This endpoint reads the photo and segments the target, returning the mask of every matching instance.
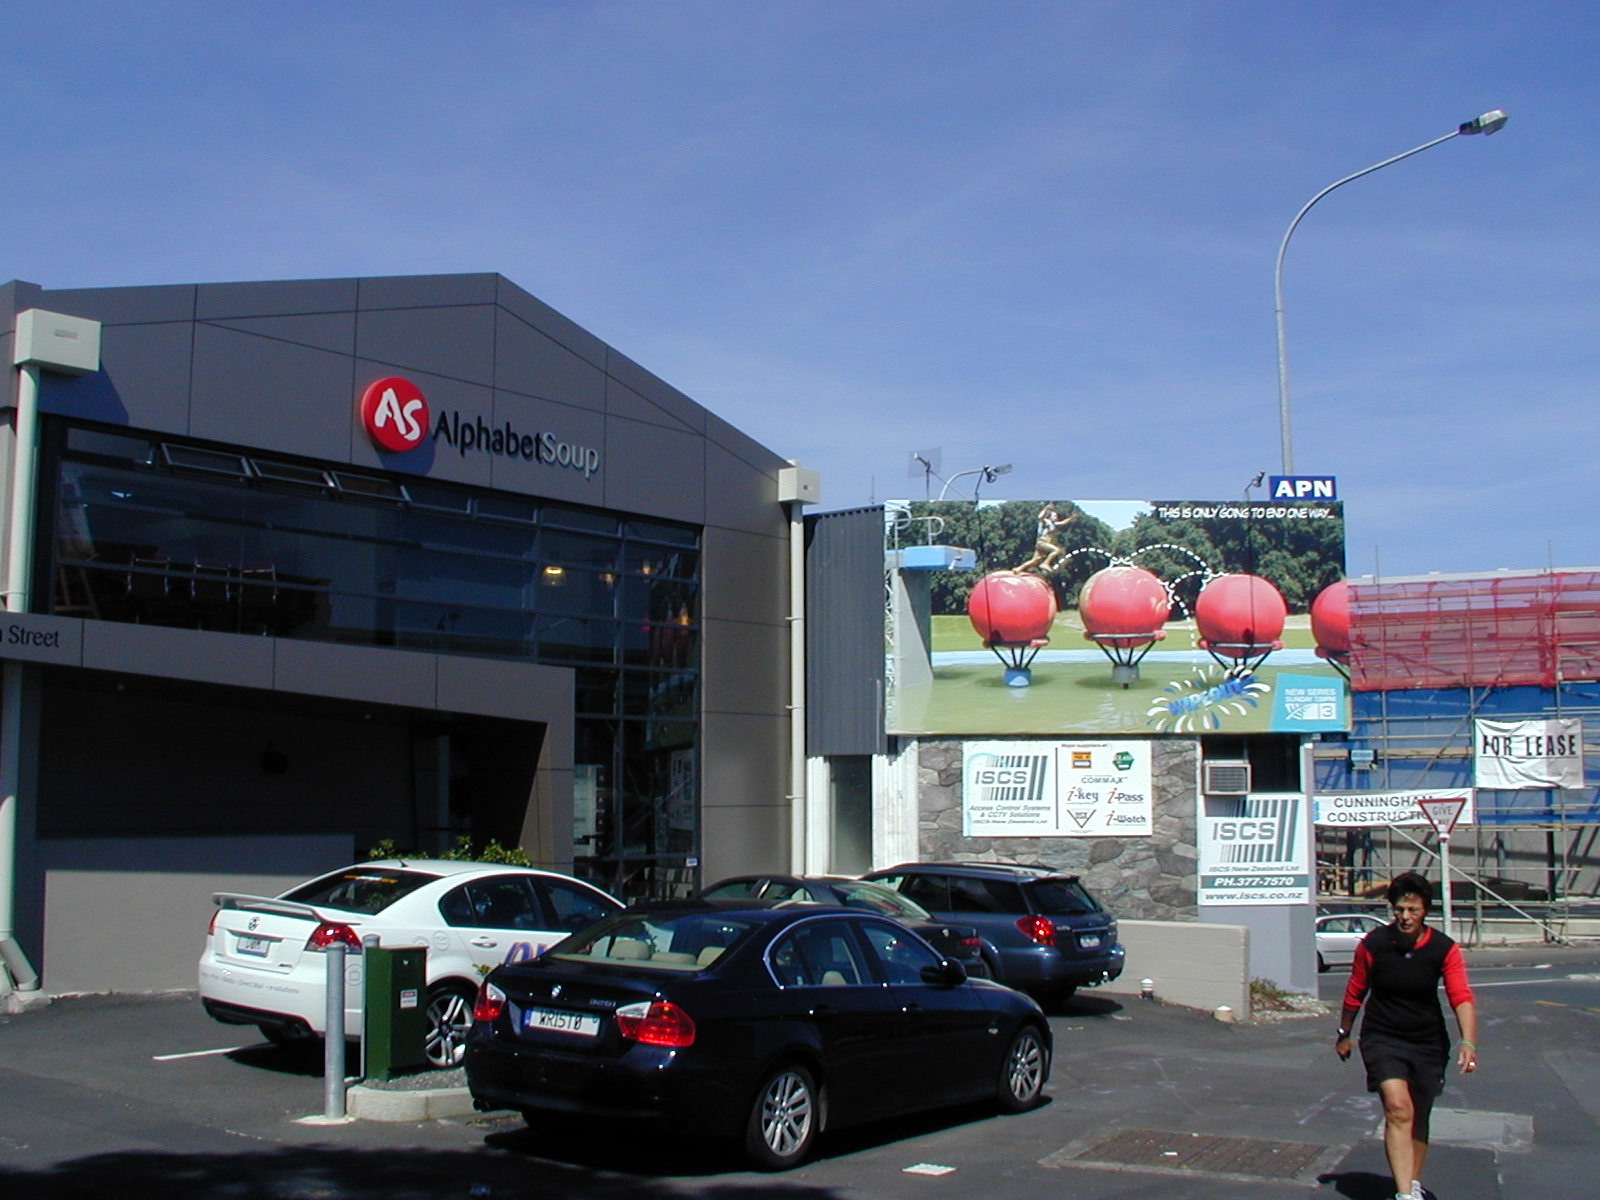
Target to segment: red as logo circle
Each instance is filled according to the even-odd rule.
[[[430,414],[426,399],[414,383],[401,377],[387,377],[376,381],[365,390],[360,405],[361,419],[370,437],[380,448],[394,452],[406,452],[414,449],[422,443],[430,424]]]

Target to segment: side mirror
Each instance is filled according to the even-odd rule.
[[[946,958],[936,965],[929,965],[922,968],[920,976],[923,982],[936,986],[953,987],[965,982],[968,976],[963,964],[957,960]]]

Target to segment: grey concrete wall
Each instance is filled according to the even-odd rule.
[[[1193,920],[1198,916],[1196,790],[1199,748],[1195,739],[1153,741],[1154,835],[1147,837],[1109,838],[970,838],[962,835],[963,742],[926,740],[918,743],[918,853],[923,860],[1041,863],[1080,875],[1090,888],[1120,919]]]
[[[1115,995],[1139,995],[1142,979],[1152,979],[1156,1001],[1211,1011],[1226,1005],[1242,1021],[1250,1018],[1250,932],[1243,926],[1190,922],[1124,920],[1119,922],[1121,940],[1127,951],[1126,969],[1120,979],[1100,986],[1097,991]]]
[[[350,863],[356,852],[348,835],[321,836],[101,839],[46,839],[38,847],[45,878],[45,989],[52,994],[164,991],[197,987],[197,965],[213,908],[210,895],[220,890],[274,896],[307,879]]]

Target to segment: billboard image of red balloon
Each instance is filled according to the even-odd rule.
[[[1339,668],[1349,653],[1342,508],[1338,501],[1212,502],[1045,500],[893,502],[886,506],[885,537],[890,566],[888,730],[897,734],[999,735],[1087,733],[1348,731],[1349,687]],[[895,538],[917,530],[917,552],[895,557]]]

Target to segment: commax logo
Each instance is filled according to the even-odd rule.
[[[419,388],[409,380],[399,377],[386,377],[371,384],[362,396],[360,413],[363,424],[374,443],[384,450],[401,453],[416,449],[422,442],[431,424],[429,407]]]

